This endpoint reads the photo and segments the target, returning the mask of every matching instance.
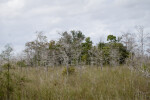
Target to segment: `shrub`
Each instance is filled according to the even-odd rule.
[[[75,68],[73,67],[69,67],[68,70],[68,74],[70,75],[75,73]],[[65,67],[62,73],[63,75],[67,75],[67,68]]]
[[[9,91],[9,95],[12,97],[15,93],[16,96],[17,94],[19,98],[21,96],[21,92],[23,88],[24,89],[25,84],[27,81],[26,77],[25,76],[21,76],[16,74],[11,73],[11,74],[7,74],[9,73],[7,72],[1,72],[0,75],[0,100],[6,100],[8,91]],[[8,83],[8,75],[9,75],[9,86]]]
[[[12,66],[8,63],[4,64],[2,66],[3,69],[7,69],[9,65],[10,66]]]
[[[26,65],[25,61],[18,61],[17,64],[19,67],[26,67]]]

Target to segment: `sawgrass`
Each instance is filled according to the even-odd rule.
[[[62,74],[64,69],[64,67],[58,67],[54,68],[49,68],[47,72],[44,68],[24,68],[21,70],[17,68],[18,69],[12,69],[11,72],[18,76],[20,76],[25,77],[26,81],[24,81],[24,85],[18,90],[19,89],[14,90],[12,94],[11,95],[11,100],[150,100],[150,79],[143,76],[139,73],[133,71],[131,72],[128,68],[124,67],[104,67],[102,71],[100,68],[93,67],[89,67],[75,68],[75,72],[72,74],[68,76]]]

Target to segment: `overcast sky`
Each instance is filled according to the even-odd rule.
[[[24,49],[25,42],[31,41],[35,39],[35,31],[43,31],[48,38],[48,40],[57,40],[59,36],[57,33],[60,32],[74,30],[81,30],[86,36],[90,36],[94,43],[97,43],[100,39],[100,37],[105,37],[109,34],[119,35],[123,32],[135,32],[135,25],[143,25],[145,28],[145,32],[150,32],[150,0],[0,0],[0,51],[6,43],[11,43],[16,51],[19,52]]]

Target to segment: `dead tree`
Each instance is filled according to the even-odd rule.
[[[44,66],[44,63],[47,57],[45,56],[47,56],[47,52],[48,46],[47,37],[43,35],[43,32],[38,32],[37,35],[37,37],[35,41],[28,42],[26,43],[26,47],[25,52],[27,57],[28,55],[28,60],[26,61],[30,62],[31,67],[32,65],[37,67],[38,66]]]
[[[127,48],[129,51],[130,52],[129,59],[128,59],[130,63],[131,68],[143,73],[144,75],[149,76],[145,73],[147,73],[147,71],[145,71],[146,56],[145,54],[147,46],[147,40],[149,36],[150,35],[144,32],[144,27],[142,26],[136,26],[136,29],[137,33],[135,34],[127,33],[123,35],[123,37],[125,41],[122,41],[126,44]]]
[[[110,65],[113,66],[117,66],[119,64],[119,60],[120,54],[118,48],[111,48],[110,53]]]
[[[147,43],[148,46],[147,51],[150,55],[150,37],[148,37],[148,45]]]
[[[144,64],[144,59],[145,49],[147,38],[149,34],[145,33],[144,31],[144,27],[142,26],[136,26],[137,34],[137,41],[139,45],[137,46],[139,46],[139,50],[141,58],[140,62],[141,60],[141,68]]]
[[[22,68],[26,66],[23,66],[23,62],[25,65],[25,61],[26,57],[24,52],[20,52],[22,53],[17,54],[16,58],[17,62],[16,62],[19,68],[17,69],[21,68],[21,72],[22,70]]]
[[[135,56],[136,58],[135,53],[137,49],[137,45],[136,41],[135,34],[127,32],[128,33],[123,33],[122,37],[122,41],[121,41],[126,47],[129,52],[129,57],[126,62],[130,67],[130,69],[134,68],[136,64],[135,65],[136,61],[135,63]]]
[[[94,47],[90,50],[89,51],[90,56],[91,58],[91,62],[92,60],[94,65],[95,63],[98,69],[99,64],[101,68],[102,71],[104,61],[103,56],[103,52],[102,48],[99,48],[95,46],[96,47]]]

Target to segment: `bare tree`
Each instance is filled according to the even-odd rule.
[[[147,43],[148,49],[147,47],[147,51],[150,55],[150,36],[147,37],[148,41],[148,45]]]
[[[23,67],[24,67],[23,64],[25,64],[25,53],[23,52],[19,53],[18,53],[16,57],[17,63],[17,64],[19,67],[20,69],[21,67],[21,72]]]
[[[28,59],[27,60],[30,65],[39,66],[41,66],[45,64],[47,57],[47,51],[49,46],[47,41],[47,37],[43,35],[43,32],[38,32],[37,35],[37,37],[35,41],[30,42],[26,43],[26,47],[25,52]]]
[[[137,32],[136,34],[130,33],[124,33],[122,37],[123,37],[123,41],[122,42],[127,46],[127,50],[130,52],[128,61],[130,62],[131,69],[136,69],[136,70],[141,72],[145,75],[148,76],[147,72],[145,68],[146,68],[145,66],[147,57],[146,56],[147,41],[149,36],[149,34],[144,32],[144,27],[142,26],[136,26],[136,30]]]
[[[90,51],[89,49],[90,59],[91,57],[91,62],[92,64],[96,64],[96,65],[98,69],[99,64],[101,68],[102,71],[104,61],[103,56],[103,51],[101,46],[94,46]],[[102,43],[102,42],[101,41],[101,43]]]
[[[142,26],[136,26],[136,29],[138,33],[137,34],[137,41],[139,45],[138,44],[139,48],[139,51],[141,55],[141,66],[143,66],[144,62],[144,60],[145,49],[147,38],[149,34],[144,32],[144,27]]]
[[[122,36],[122,40],[121,41],[124,45],[125,43],[125,45],[127,49],[127,50],[132,51],[135,46],[133,45],[135,45],[135,41],[134,34],[132,33],[127,32],[127,33],[124,32]]]
[[[131,69],[134,67],[135,67],[135,62],[136,64],[135,58],[135,56],[136,58],[135,53],[137,49],[136,50],[137,46],[136,40],[135,35],[135,34],[129,32],[125,33],[125,31],[122,36],[122,41],[120,41],[124,44],[125,44],[126,47],[129,52],[129,57],[126,62],[128,63]]]
[[[119,59],[120,55],[119,50],[118,48],[111,48],[110,53],[110,65],[113,66],[117,66],[119,63]]]

